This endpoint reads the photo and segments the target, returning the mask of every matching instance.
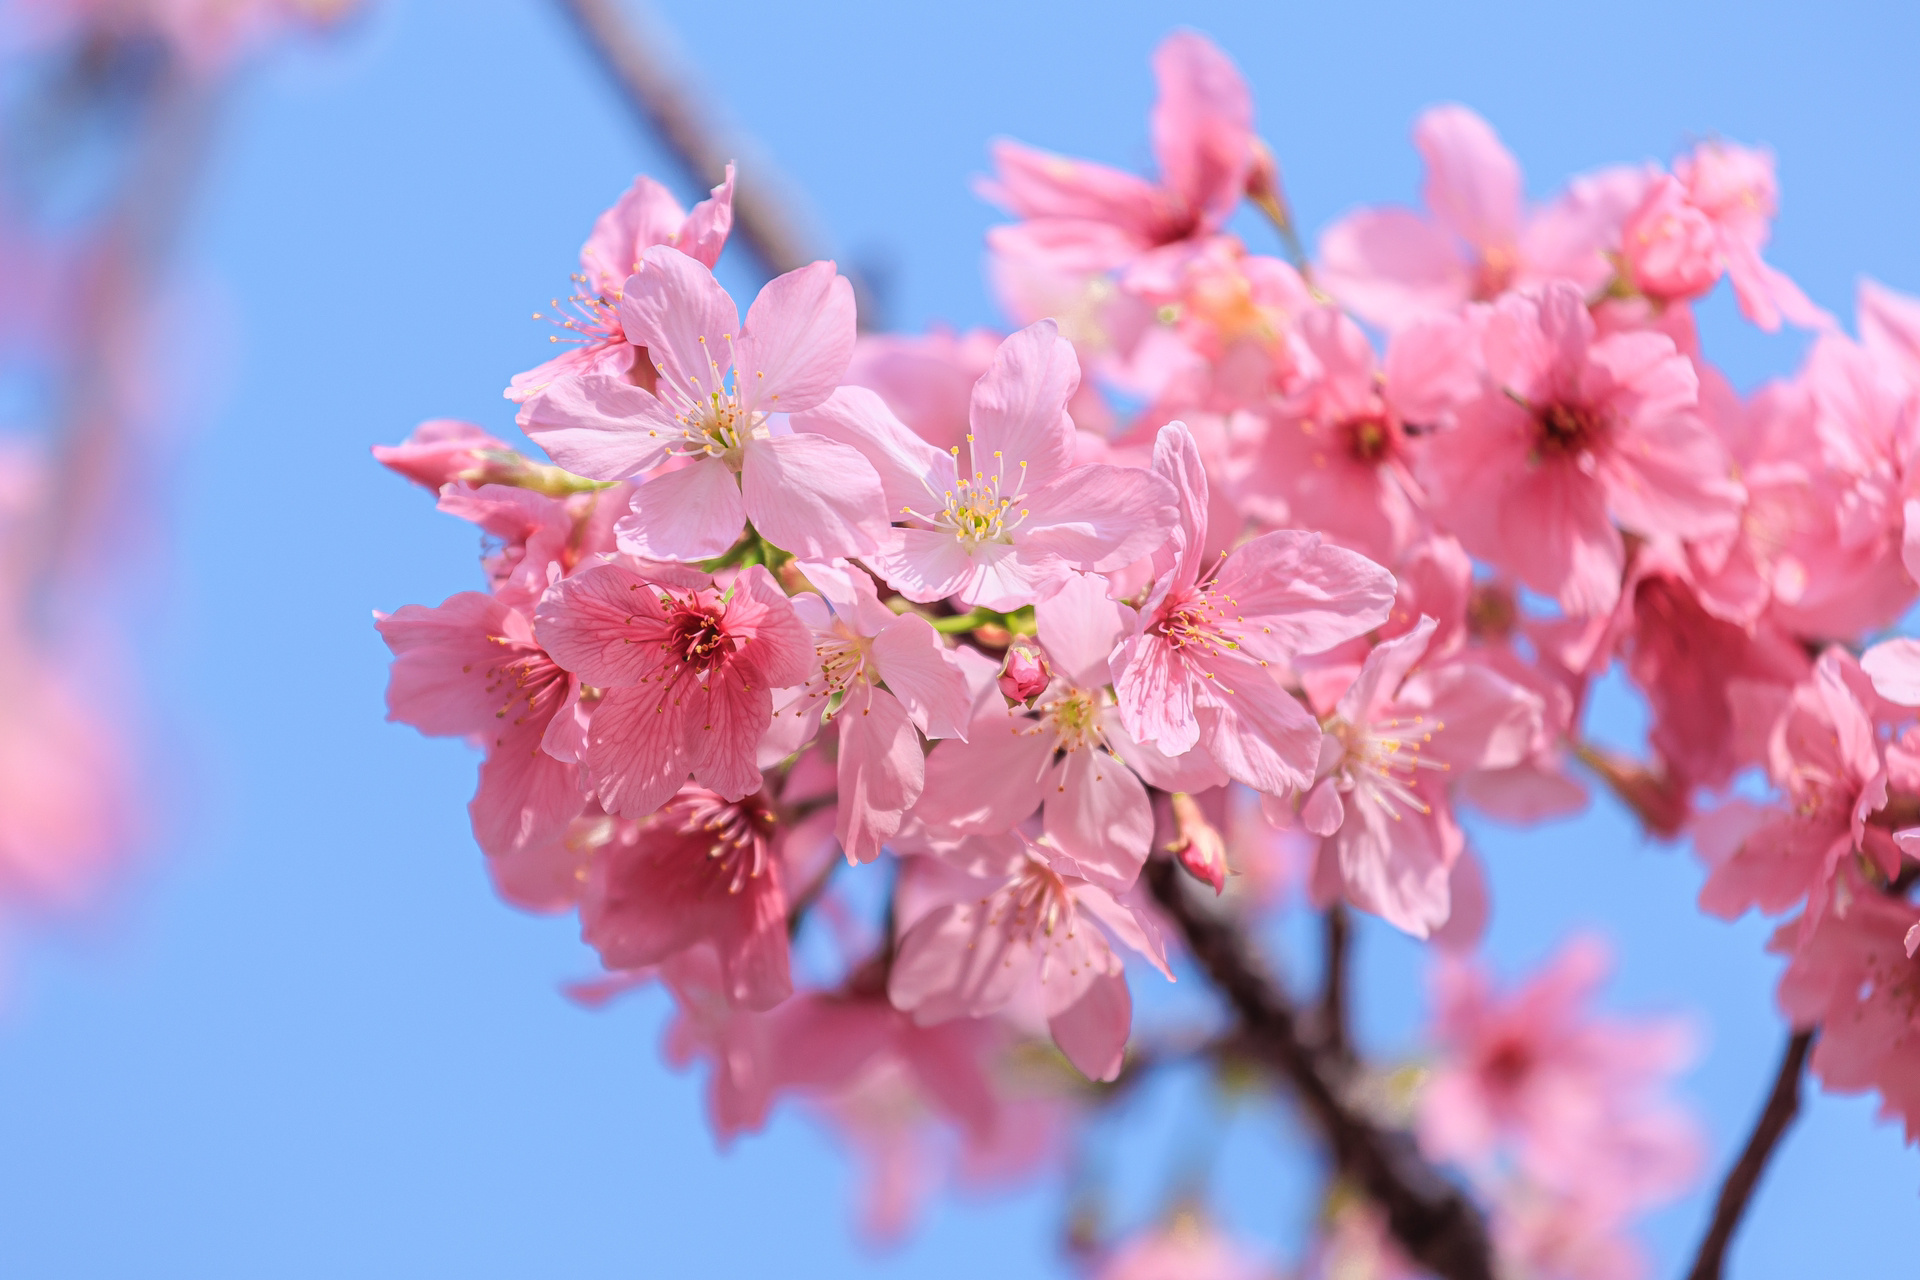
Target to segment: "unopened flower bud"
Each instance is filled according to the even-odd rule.
[[[1223,892],[1228,870],[1224,839],[1207,819],[1196,801],[1188,794],[1175,792],[1171,798],[1177,837],[1168,847],[1188,874],[1213,888],[1217,896]]]
[[[1024,646],[1015,646],[1009,650],[1003,670],[998,679],[998,685],[1003,694],[1014,703],[1029,703],[1043,692],[1051,681],[1051,674],[1045,659],[1041,654]]]
[[[476,476],[487,468],[485,454],[495,451],[507,452],[508,446],[475,425],[453,419],[435,419],[422,423],[402,445],[374,446],[372,451],[379,462],[410,480],[436,493],[450,481],[461,480],[477,484]]]
[[[1250,147],[1251,155],[1245,182],[1245,192],[1248,198],[1258,203],[1278,200],[1281,192],[1280,178],[1277,161],[1272,150],[1263,140],[1257,138],[1252,140]]]

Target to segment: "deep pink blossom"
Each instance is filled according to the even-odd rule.
[[[569,333],[552,341],[569,344],[563,353],[533,369],[514,376],[505,394],[511,400],[523,404],[556,379],[570,374],[593,373],[632,378],[636,385],[652,389],[656,371],[643,342],[627,337],[620,307],[627,280],[641,271],[645,250],[655,245],[669,245],[711,269],[715,264],[731,231],[735,168],[729,163],[722,183],[688,213],[660,183],[641,175],[614,205],[601,214],[580,253],[581,272],[573,278],[580,291],[568,298],[569,310],[552,318]],[[530,425],[530,410],[520,410],[520,426]]]
[[[1674,175],[1685,189],[1687,206],[1705,216],[1716,239],[1718,250],[1742,311],[1756,324],[1769,332],[1778,329],[1782,319],[1806,327],[1832,327],[1832,319],[1812,303],[1788,277],[1761,259],[1779,199],[1771,153],[1718,141],[1708,141],[1674,163]]]
[[[1724,450],[1698,415],[1698,376],[1666,335],[1645,331],[1599,336],[1577,288],[1557,283],[1502,298],[1477,322],[1480,328],[1485,374],[1481,390],[1458,409],[1458,426],[1427,451],[1429,490],[1441,515],[1469,551],[1513,572],[1532,589],[1555,597],[1572,613],[1597,613],[1611,609],[1618,597],[1625,558],[1621,527],[1641,535],[1706,536],[1736,527],[1743,495]]]
[[[983,188],[988,196],[1023,219],[1021,223],[993,230],[989,243],[997,253],[1039,259],[1064,272],[1097,273],[1130,266],[1155,274],[1174,268],[1192,243],[1218,232],[1240,202],[1253,154],[1252,103],[1246,86],[1234,64],[1202,35],[1180,31],[1162,43],[1153,59],[1159,94],[1151,119],[1152,146],[1162,174],[1158,183],[1088,161],[1074,160],[1004,140],[993,146],[997,177]]]
[[[1165,564],[1133,630],[1112,655],[1113,680],[1122,724],[1133,740],[1177,758],[1199,746],[1230,776],[1264,793],[1279,794],[1311,784],[1319,756],[1320,730],[1313,717],[1278,681],[1291,656],[1329,648],[1384,621],[1392,602],[1392,575],[1355,553],[1325,545],[1315,533],[1272,532],[1243,545],[1214,565],[1203,565],[1208,487],[1191,434],[1177,422],[1160,432],[1152,465],[1179,494],[1181,524],[1156,566]]]
[[[721,988],[731,1001],[750,1009],[768,1009],[792,994],[788,955],[787,904],[778,840],[778,820],[765,795],[757,794],[731,802],[712,792],[689,785],[625,839],[610,843],[592,860],[580,906],[583,936],[611,970],[631,970],[657,965],[693,946],[709,946],[718,962]]]
[[[1118,1075],[1131,1024],[1131,1001],[1117,940],[1167,972],[1157,928],[1141,909],[1077,874],[1073,864],[1048,845],[1018,838],[982,877],[962,879],[953,898],[904,923],[887,986],[893,1004],[924,1024],[996,1013],[1017,1001],[1036,1005],[1061,1052],[1089,1079],[1110,1080]]]
[[[733,301],[703,264],[675,249],[654,245],[625,286],[618,311],[628,339],[646,348],[656,375],[649,390],[620,375],[594,372],[570,373],[548,384],[525,406],[526,430],[563,468],[606,482],[641,476],[676,461],[640,487],[619,530],[622,548],[647,559],[696,560],[721,555],[738,539],[747,520],[773,544],[805,557],[822,559],[868,553],[887,523],[878,478],[857,451],[804,431],[780,433],[771,418],[817,407],[841,383],[855,344],[852,288],[830,262],[817,262],[774,279],[757,296],[742,327]]]
[[[409,724],[426,734],[465,737],[484,744],[487,753],[470,811],[476,840],[488,854],[505,855],[557,839],[585,804],[579,762],[584,744],[579,681],[552,658],[539,643],[527,615],[492,595],[463,591],[435,607],[408,605],[375,621],[394,656],[387,696],[389,719]]]
[[[967,447],[941,452],[912,434],[865,388],[843,387],[817,409],[795,417],[795,427],[857,448],[880,474],[887,509],[906,523],[891,530],[879,552],[862,557],[888,584],[910,600],[926,603],[954,597],[964,604],[1008,611],[1047,597],[1078,571],[1118,569],[1158,547],[1173,521],[1173,495],[1163,480],[1143,470],[1101,464],[1075,465],[1075,430],[1066,408],[1079,382],[1079,361],[1052,321],[1041,321],[1007,338],[973,391]]]
[[[643,818],[666,803],[689,778],[732,802],[759,789],[758,747],[772,720],[774,689],[800,684],[806,677],[812,650],[811,636],[770,574],[758,565],[739,573],[726,589],[660,581],[611,562],[583,570],[553,587],[538,606],[537,634],[555,661],[583,682],[604,691],[591,719],[581,755],[594,793],[608,812]]]

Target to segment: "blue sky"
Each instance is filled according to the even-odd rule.
[[[474,759],[381,720],[385,657],[368,614],[475,585],[474,534],[372,463],[365,450],[437,415],[508,427],[504,380],[545,355],[545,328],[528,318],[562,287],[591,218],[642,169],[691,188],[636,131],[550,6],[528,0],[386,2],[343,39],[266,63],[237,88],[189,251],[174,345],[202,419],[179,443],[168,494],[175,520],[166,607],[137,621],[166,821],[133,886],[88,929],[25,946],[0,1043],[0,1267],[22,1276],[640,1275],[1058,1276],[1056,1195],[940,1205],[902,1251],[874,1256],[849,1231],[849,1171],[826,1137],[792,1114],[720,1155],[704,1130],[697,1082],[659,1064],[660,999],[586,1014],[555,993],[591,965],[566,923],[519,916],[493,901],[463,822]],[[1054,3],[707,5],[661,5],[694,72],[803,190],[834,253],[886,265],[897,324],[994,322],[978,273],[988,210],[968,188],[998,134],[1122,164],[1145,164],[1150,48],[1177,23],[1207,30],[1243,64],[1306,227],[1362,202],[1411,199],[1419,173],[1406,133],[1421,106],[1463,100],[1494,121],[1542,196],[1579,168],[1657,157],[1710,133],[1776,148],[1786,196],[1771,255],[1829,309],[1848,313],[1857,272],[1920,293],[1920,87],[1909,66],[1920,16],[1891,4],[1810,15],[1791,6]],[[1580,820],[1529,834],[1476,830],[1495,875],[1494,958],[1511,973],[1538,962],[1570,927],[1602,928],[1622,954],[1612,1008],[1692,1013],[1703,1031],[1704,1058],[1684,1087],[1714,1136],[1716,1171],[1747,1124],[1780,1047],[1763,923],[1706,921],[1692,906],[1700,872],[1685,852],[1649,846],[1604,805]],[[1820,1097],[1791,1137],[1733,1254],[1737,1277],[1893,1274],[1920,1254],[1920,1162],[1861,1100]],[[1132,1135],[1112,1148],[1127,1211],[1149,1212],[1169,1168],[1208,1150],[1233,1225],[1282,1252],[1297,1247],[1306,1173],[1284,1114],[1256,1107],[1223,1135],[1215,1108],[1188,1089],[1143,1096]],[[1379,1048],[1405,1045],[1421,1014],[1418,952],[1382,928],[1361,936],[1362,1033]],[[1704,310],[1708,347],[1743,386],[1792,366],[1800,340],[1752,334],[1719,297]],[[1667,1275],[1701,1229],[1704,1193],[1655,1218],[1647,1234]],[[1631,737],[1636,713],[1619,695],[1602,700],[1607,731]]]

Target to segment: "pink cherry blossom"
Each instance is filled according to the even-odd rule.
[[[1606,949],[1591,937],[1572,941],[1528,983],[1509,994],[1498,993],[1483,972],[1459,961],[1443,961],[1436,974],[1436,1036],[1443,1054],[1421,1095],[1417,1120],[1420,1141],[1431,1153],[1485,1174],[1500,1169],[1503,1150],[1529,1179],[1560,1191],[1626,1192],[1639,1204],[1656,1203],[1685,1187],[1700,1159],[1700,1136],[1686,1117],[1662,1092],[1691,1056],[1691,1037],[1683,1023],[1659,1019],[1624,1021],[1597,1018],[1585,1008],[1610,967]]]
[[[1674,175],[1685,188],[1688,205],[1703,214],[1710,224],[1742,312],[1763,330],[1776,331],[1783,319],[1804,327],[1829,328],[1833,320],[1813,304],[1789,278],[1763,261],[1759,255],[1768,238],[1778,196],[1771,153],[1710,140],[1674,163]]]
[[[1779,1005],[1796,1026],[1820,1028],[1810,1065],[1828,1089],[1846,1094],[1875,1090],[1881,1095],[1880,1115],[1902,1120],[1908,1143],[1920,1140],[1920,964],[1911,945],[1920,926],[1920,907],[1857,884],[1844,911],[1829,912],[1806,930],[1789,923],[1776,934],[1770,949],[1792,956],[1778,987]]]
[[[1121,568],[1157,547],[1173,520],[1173,497],[1164,480],[1135,468],[1074,464],[1074,428],[1065,408],[1080,380],[1077,358],[1052,321],[1041,321],[1006,339],[974,389],[964,471],[958,447],[945,454],[911,434],[870,390],[843,387],[815,411],[795,415],[795,430],[816,433],[858,448],[880,475],[887,508],[909,523],[893,529],[879,551],[863,558],[890,587],[916,603],[955,598],[965,605],[1008,611],[1044,598],[1065,583],[1075,570],[1105,571]]]
[[[394,471],[436,493],[449,482],[461,479],[478,484],[486,466],[486,454],[507,451],[508,446],[476,425],[453,419],[435,419],[422,423],[402,444],[394,446],[374,446],[372,451],[376,459]]]
[[[804,431],[776,433],[772,415],[798,413],[821,404],[839,384],[854,350],[855,326],[852,288],[830,262],[818,262],[776,278],[760,292],[741,327],[734,303],[703,264],[671,247],[648,247],[638,272],[627,281],[618,309],[627,339],[647,349],[655,374],[650,391],[620,375],[598,372],[569,373],[547,385],[525,405],[526,430],[563,468],[606,482],[644,475],[675,461],[635,492],[633,513],[618,526],[622,548],[646,559],[695,560],[718,556],[733,546],[748,519],[767,540],[798,555],[821,559],[869,552],[886,524],[879,480],[857,451]]]
[[[669,245],[711,269],[717,261],[731,229],[735,168],[728,164],[723,182],[688,214],[666,188],[649,177],[639,176],[615,204],[600,215],[580,253],[581,272],[573,277],[580,290],[568,299],[570,312],[552,317],[568,336],[554,335],[553,342],[569,344],[563,353],[533,369],[514,376],[504,395],[522,406],[556,379],[571,374],[593,373],[631,378],[637,385],[652,390],[656,371],[643,343],[637,347],[626,335],[620,306],[627,280],[641,271],[645,250],[656,245]],[[531,421],[530,411],[523,407],[517,420],[524,429]]]
[[[1385,621],[1392,602],[1393,579],[1384,569],[1351,552],[1323,544],[1317,535],[1283,530],[1252,540],[1203,571],[1208,486],[1192,437],[1182,423],[1161,430],[1152,465],[1180,494],[1180,521],[1165,566],[1132,631],[1111,657],[1121,723],[1132,739],[1176,758],[1200,745],[1229,776],[1265,793],[1278,794],[1310,785],[1318,759],[1320,734],[1313,717],[1278,681],[1292,655],[1324,650]]]
[[[1094,1272],[1095,1280],[1274,1280],[1278,1273],[1249,1255],[1212,1225],[1190,1211],[1179,1212],[1166,1226],[1135,1234]]]
[[[915,812],[929,829],[951,835],[997,834],[1013,830],[1040,808],[1043,830],[1058,853],[1072,860],[1074,874],[1121,893],[1133,884],[1149,852],[1155,825],[1144,780],[1172,791],[1201,790],[1224,782],[1226,775],[1200,750],[1172,759],[1128,736],[1108,687],[1113,681],[1107,658],[1133,624],[1133,611],[1108,599],[1098,578],[1079,578],[1035,608],[1040,636],[1055,676],[1032,710],[990,703],[975,715],[965,741],[940,744],[927,759],[928,794]]]
[[[809,720],[809,728],[825,719],[838,727],[839,837],[850,862],[874,862],[923,792],[926,766],[920,738],[965,737],[971,699],[964,674],[929,623],[917,614],[895,614],[880,604],[870,579],[860,569],[841,563],[803,565],[805,575],[818,591],[792,597],[793,608],[814,638],[814,667],[785,714]]]
[[[1511,768],[1527,757],[1544,714],[1540,700],[1478,663],[1453,663],[1417,670],[1437,624],[1424,617],[1413,631],[1376,647],[1326,723],[1315,784],[1302,803],[1301,823],[1323,840],[1320,858],[1326,878],[1339,881],[1347,901],[1423,938],[1450,919],[1450,876],[1466,845],[1446,796],[1446,772]]]
[[[1577,179],[1556,203],[1539,211],[1526,210],[1520,168],[1486,121],[1465,107],[1450,104],[1426,111],[1416,125],[1413,138],[1427,166],[1426,215],[1403,209],[1367,209],[1347,216],[1321,236],[1319,278],[1335,297],[1361,317],[1389,329],[1454,310],[1467,301],[1494,299],[1508,290],[1549,279],[1566,279],[1582,290],[1598,289],[1611,274],[1604,252],[1616,238],[1619,223],[1638,202],[1645,177],[1631,170],[1614,170]]]
[[[893,1004],[924,1024],[994,1014],[1019,999],[1036,1001],[1057,1046],[1089,1079],[1110,1080],[1118,1076],[1131,1023],[1131,999],[1116,941],[1143,955],[1167,973],[1156,926],[1136,906],[1078,875],[1074,863],[1047,845],[1020,839],[985,879],[964,881],[955,900],[934,906],[902,929],[887,988]]]
[[[1057,271],[1093,274],[1129,266],[1152,273],[1172,269],[1191,244],[1219,231],[1239,203],[1252,160],[1252,103],[1246,86],[1234,64],[1202,35],[1180,31],[1162,43],[1153,58],[1159,94],[1151,119],[1153,149],[1162,173],[1159,183],[1088,161],[1074,160],[1004,140],[993,146],[997,177],[983,188],[988,196],[1024,220],[1017,225],[994,229],[989,243],[997,253],[1045,261]]]
[[[1703,910],[1732,919],[1751,907],[1772,914],[1806,903],[1805,927],[1810,929],[1827,909],[1834,873],[1851,854],[1864,851],[1888,876],[1898,873],[1901,854],[1874,815],[1888,805],[1889,775],[1871,712],[1872,687],[1851,654],[1831,649],[1819,658],[1809,679],[1796,687],[1768,741],[1768,773],[1788,803],[1783,809],[1761,808],[1735,800],[1704,820],[1697,844],[1711,871],[1699,897]]]
[[[986,373],[1004,336],[983,328],[957,333],[937,328],[924,335],[868,334],[860,336],[844,382],[869,389],[879,394],[889,410],[921,439],[943,451],[967,443],[970,399],[975,382]]]
[[[1577,289],[1557,283],[1502,298],[1480,320],[1486,373],[1481,390],[1458,409],[1458,427],[1429,448],[1427,477],[1436,505],[1468,551],[1510,569],[1533,590],[1553,595],[1572,613],[1609,611],[1617,599],[1626,556],[1619,526],[1641,535],[1706,536],[1736,527],[1742,495],[1723,449],[1697,413],[1698,378],[1665,335],[1643,331],[1599,336]]]
[[[609,813],[643,818],[666,803],[692,775],[696,782],[730,801],[743,799],[761,786],[756,752],[772,720],[774,689],[797,685],[805,679],[812,647],[807,630],[770,574],[760,565],[743,570],[726,589],[659,581],[618,563],[590,567],[559,583],[540,601],[536,632],[555,662],[586,684],[605,691],[592,715],[581,754],[593,792]]]

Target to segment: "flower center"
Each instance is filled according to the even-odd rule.
[[[494,641],[513,654],[484,671],[486,692],[502,699],[495,718],[516,727],[530,718],[550,711],[566,686],[567,673],[551,660],[544,651],[503,637],[493,637]]]
[[[952,488],[942,495],[928,486],[929,495],[942,501],[940,509],[929,514],[905,507],[902,514],[949,533],[969,552],[986,543],[1010,543],[1014,532],[1029,514],[1025,508],[1014,511],[1014,504],[1024,495],[1027,463],[1019,461],[1017,471],[1008,474],[1002,453],[996,449],[992,454],[991,472],[976,463],[972,476],[960,475]],[[974,437],[969,433],[967,439],[971,453]],[[958,445],[949,451],[958,460]]]
[[[1008,893],[1000,911],[988,923],[1004,926],[1010,935],[1023,935],[1030,945],[1043,948],[1057,938],[1062,941],[1072,937],[1076,922],[1073,902],[1061,877],[1037,859],[1029,857],[1017,880]]]
[[[738,893],[748,881],[764,874],[769,864],[769,842],[775,826],[774,813],[756,796],[737,802],[727,802],[717,794],[689,788],[668,805],[664,816],[682,836],[706,842],[705,854],[720,877],[728,881],[728,893]]]
[[[1420,716],[1385,720],[1371,725],[1357,725],[1335,718],[1326,729],[1342,746],[1342,757],[1333,774],[1339,789],[1373,802],[1398,821],[1405,809],[1425,815],[1432,811],[1413,788],[1420,770],[1446,770],[1448,766],[1421,754],[1445,724]]]
[[[1042,704],[1036,709],[1041,713],[1042,723],[1055,732],[1057,749],[1072,752],[1090,745],[1099,745],[1102,739],[1099,723],[1100,706],[1095,694],[1074,688],[1061,698]]]
[[[1391,424],[1379,415],[1368,415],[1343,422],[1339,429],[1346,439],[1350,453],[1354,460],[1366,465],[1377,465],[1396,452],[1396,434]]]
[[[732,651],[721,614],[709,607],[693,601],[683,602],[669,598],[666,602],[668,610],[668,634],[663,646],[666,651],[677,655],[682,663],[698,672],[709,672],[722,663]]]
[[[1535,451],[1542,457],[1573,457],[1590,451],[1599,443],[1602,432],[1601,423],[1594,411],[1584,406],[1553,403],[1537,409],[1534,416]]]

